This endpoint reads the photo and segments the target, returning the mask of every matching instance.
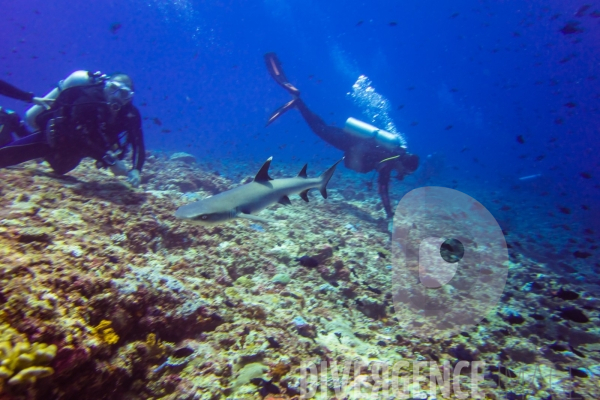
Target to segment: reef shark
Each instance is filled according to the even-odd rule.
[[[215,195],[180,207],[175,213],[175,217],[203,225],[213,225],[225,222],[237,217],[245,218],[265,222],[270,222],[254,215],[272,204],[278,203],[286,205],[291,205],[288,195],[299,194],[304,201],[309,202],[307,194],[310,189],[318,188],[323,198],[327,198],[326,187],[334,172],[336,167],[343,159],[337,162],[317,178],[308,178],[306,173],[307,163],[296,177],[279,179],[272,179],[267,172],[273,157],[270,157],[263,165],[252,182]]]

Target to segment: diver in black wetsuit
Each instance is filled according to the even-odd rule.
[[[291,108],[297,108],[313,132],[325,141],[345,153],[344,163],[346,167],[360,173],[366,173],[374,170],[378,171],[378,191],[388,218],[394,217],[389,198],[389,183],[392,171],[396,171],[398,180],[402,180],[407,175],[415,171],[419,164],[418,156],[408,153],[404,146],[400,145],[398,137],[388,132],[382,131],[372,126],[353,119],[348,119],[347,126],[352,121],[353,128],[349,130],[327,125],[324,120],[310,110],[299,96],[301,92],[291,84],[286,77],[275,53],[268,53],[264,56],[269,73],[275,80],[279,84],[293,96],[292,100],[274,112],[267,122],[267,126]]]
[[[127,75],[121,74],[110,76],[84,71],[76,71],[60,83],[56,88],[43,98],[36,97],[31,93],[25,92],[3,81],[0,81],[0,95],[36,104],[26,112],[26,119],[29,125],[35,129],[31,133],[14,111],[0,109],[0,169],[38,158],[45,158],[57,174],[64,174],[75,168],[84,157],[95,158],[97,168],[109,168],[116,175],[127,176],[129,182],[134,186],[139,186],[141,179],[140,175],[145,159],[145,152],[140,112],[132,103],[133,91],[132,81]],[[133,168],[128,171],[123,160],[130,145],[133,149],[132,162]]]

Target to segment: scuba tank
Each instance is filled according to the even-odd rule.
[[[99,72],[93,73],[86,71],[80,70],[72,73],[65,79],[59,82],[56,88],[55,88],[42,98],[47,99],[56,100],[61,92],[66,89],[73,87],[95,84],[100,82],[107,77]],[[38,105],[34,105],[26,111],[25,117],[26,123],[36,131],[42,129],[37,125],[36,118],[46,109],[43,107]]]
[[[398,135],[381,129],[354,118],[351,117],[346,120],[344,131],[352,135],[362,139],[373,139],[377,144],[392,150],[396,150],[400,148],[405,149],[407,147],[403,145],[402,138]]]

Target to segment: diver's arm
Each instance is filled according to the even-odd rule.
[[[24,101],[29,103],[33,102],[34,94],[30,92],[26,92],[0,79],[0,95],[1,95],[18,100]]]

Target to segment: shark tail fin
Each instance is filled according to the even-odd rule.
[[[319,189],[321,194],[325,199],[327,198],[327,194],[326,187],[329,181],[333,175],[337,166],[344,158],[342,158],[333,165],[327,170],[323,173],[321,175],[319,178],[321,179],[321,185]]]

